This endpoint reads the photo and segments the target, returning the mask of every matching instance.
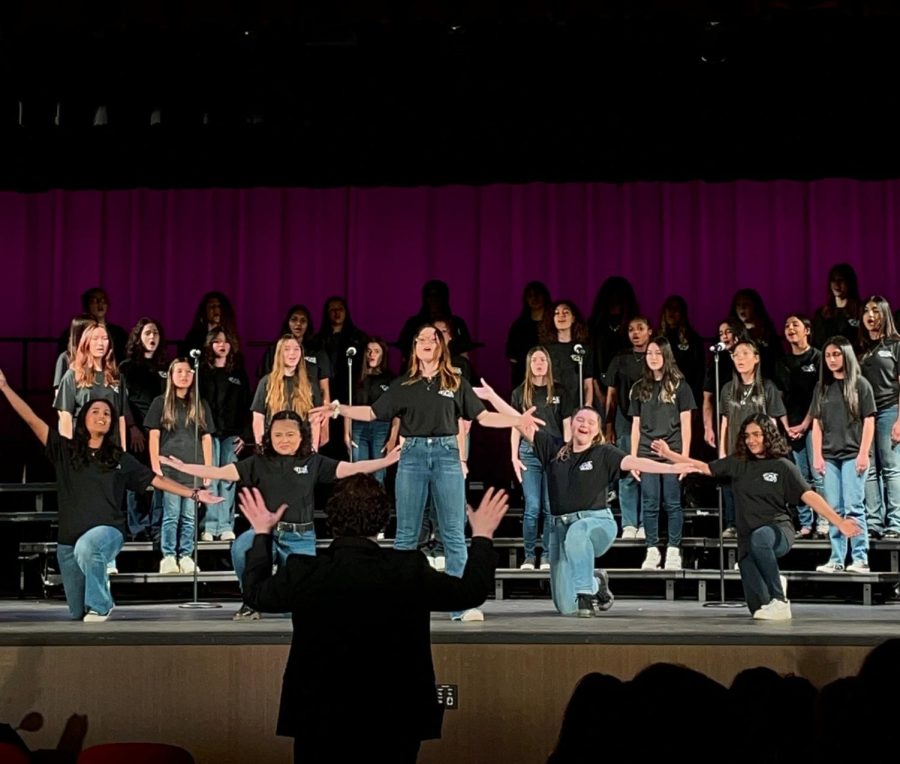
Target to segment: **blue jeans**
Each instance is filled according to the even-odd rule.
[[[812,434],[811,428],[807,433],[803,441],[804,445],[801,449],[793,451],[793,459],[806,482],[813,486],[814,490],[821,495],[824,490],[822,476],[813,469],[812,462],[813,457]],[[801,503],[797,505],[798,518],[801,528],[812,529],[816,522],[815,513],[805,504]]]
[[[767,604],[774,598],[785,600],[785,594],[781,583],[777,559],[790,551],[790,543],[776,526],[768,525],[755,529],[750,535],[748,555],[739,561],[739,568],[747,605],[752,614],[761,607]]]
[[[866,519],[866,509],[864,504],[866,476],[857,473],[855,459],[835,460],[827,459],[824,480],[824,498],[840,516],[853,518],[860,527],[862,533],[849,539],[850,552],[853,562],[868,562],[868,539]],[[847,553],[848,540],[833,524],[829,529],[832,552],[830,561],[844,566]]]
[[[295,554],[299,555],[316,556],[316,536],[314,530],[298,532],[292,532],[273,530],[273,563],[281,567],[286,563],[288,556]],[[252,545],[256,533],[249,529],[236,538],[232,545],[231,552],[233,567],[239,582],[242,586],[243,575],[246,564],[246,554]]]
[[[668,474],[641,473],[641,501],[642,515],[646,536],[646,546],[651,547],[657,546],[659,540],[658,535],[660,504],[664,507],[668,520],[668,547],[679,547],[682,539],[683,521],[683,512],[681,502],[680,482],[677,475]]]
[[[109,588],[107,565],[114,560],[125,540],[119,530],[110,526],[95,526],[80,536],[75,545],[57,544],[57,558],[60,568],[66,600],[72,619],[81,620],[89,609],[102,615],[108,613],[114,604]]]
[[[736,523],[736,513],[734,501],[734,496],[732,488],[730,484],[721,485],[723,510],[723,526],[725,529],[730,528],[734,528]]]
[[[163,515],[160,544],[162,555],[166,557],[170,556],[187,557],[193,554],[194,546],[195,504],[192,499],[183,497],[164,491],[163,496]]]
[[[438,437],[410,437],[405,440],[402,447],[395,486],[397,521],[395,548],[405,550],[417,549],[426,500],[430,489],[439,523],[446,560],[445,573],[455,577],[461,577],[467,561],[467,548],[465,540],[465,483],[461,468],[456,436]]]
[[[225,500],[221,503],[206,506],[203,527],[204,532],[217,536],[227,531],[234,531],[234,510],[236,483],[232,481],[218,480],[210,482],[209,490]],[[224,438],[212,437],[213,453],[213,465],[217,467],[223,467],[237,462],[237,455],[234,449],[237,438],[229,436]]]
[[[628,472],[623,472],[618,482],[618,496],[621,518],[621,524],[623,528],[627,526],[639,527],[638,511],[640,504],[640,483]],[[617,411],[615,425],[617,447],[626,453],[630,455],[631,443],[631,423]]]
[[[352,462],[382,458],[382,450],[390,434],[390,423],[376,420],[369,422],[352,421],[351,438],[356,445],[352,450]],[[376,472],[372,476],[383,486],[386,470],[383,469]]]
[[[133,536],[143,533],[152,534],[154,530],[158,530],[161,522],[162,512],[162,502],[161,491],[148,489],[145,494],[138,494],[130,490],[126,492],[127,519],[129,533]]]
[[[894,405],[876,413],[874,445],[874,459],[872,459],[865,487],[865,499],[868,528],[879,534],[887,530],[900,532],[900,444],[892,444],[890,435],[892,427],[897,418],[898,406]]]
[[[550,532],[551,520],[547,478],[542,465],[530,443],[524,439],[520,442],[518,456],[524,467],[522,486],[524,502],[523,524],[524,550],[525,558],[535,558],[536,543],[540,518],[543,514],[542,556],[549,561]]]
[[[553,517],[550,536],[551,592],[555,608],[562,614],[568,615],[577,612],[577,594],[596,594],[599,584],[594,576],[595,560],[602,555],[612,546],[617,534],[617,527],[610,509],[584,511]]]

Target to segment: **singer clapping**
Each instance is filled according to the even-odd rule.
[[[465,486],[464,433],[459,420],[474,420],[487,427],[530,429],[544,422],[533,417],[533,408],[520,415],[512,416],[487,411],[468,383],[453,371],[443,335],[428,323],[415,333],[408,371],[400,377],[370,406],[348,406],[335,399],[330,406],[312,410],[311,415],[328,413],[336,419],[341,416],[368,423],[376,419],[387,422],[399,416],[402,447],[396,482],[397,531],[394,548],[416,550],[426,501],[430,490],[436,509],[445,547],[447,574],[457,577],[462,575],[467,558],[465,538]],[[453,620],[483,620],[483,615],[479,609],[452,614]]]
[[[551,310],[545,311],[543,321],[539,330],[540,342],[549,352],[555,381],[563,390],[571,410],[563,412],[563,417],[569,417],[580,405],[591,406],[593,402],[593,356],[588,346],[588,334],[586,325],[576,305],[566,299],[554,303]]]

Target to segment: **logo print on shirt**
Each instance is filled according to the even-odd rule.
[[[817,371],[815,365],[813,364],[809,364],[801,367],[801,371],[803,372],[810,373],[814,373]]]
[[[553,396],[550,401],[551,404],[556,404],[557,406],[560,402],[559,396]]]
[[[892,354],[890,350],[883,349],[878,351],[878,356],[880,357],[884,357],[888,358],[892,357]]]
[[[765,481],[771,483],[777,483],[778,479],[778,474],[773,472],[765,472],[762,476]]]
[[[241,385],[241,380],[235,377],[228,377],[228,381],[233,384],[236,385]]]
[[[313,357],[310,356],[305,359],[307,363],[313,364],[317,364],[317,359]]]
[[[305,466],[295,466],[293,469],[295,473],[299,475],[308,474],[308,466],[304,465]]]
[[[385,392],[389,390],[389,385],[381,384],[379,386],[382,391]]]
[[[579,471],[589,471],[593,470],[593,466],[592,461],[589,460],[579,465]]]
[[[444,397],[453,398],[454,396],[453,392],[451,390],[443,389],[438,391],[438,394]]]

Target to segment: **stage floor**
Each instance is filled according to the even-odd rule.
[[[704,645],[873,645],[900,632],[900,603],[871,606],[840,604],[792,603],[794,619],[788,623],[754,621],[744,606],[732,609],[705,607],[697,602],[618,598],[613,608],[601,617],[588,619],[558,616],[549,600],[540,599],[489,601],[484,606],[485,622],[455,623],[442,613],[432,616],[432,636],[434,644],[527,644]],[[126,604],[117,606],[108,622],[99,625],[69,621],[66,606],[59,600],[0,600],[0,645],[16,646],[89,645],[215,645],[288,644],[292,625],[286,616],[267,615],[257,622],[235,622],[230,619],[239,604],[233,600],[220,603],[223,607],[207,610],[180,609],[178,601],[168,604]]]

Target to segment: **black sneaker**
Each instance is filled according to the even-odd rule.
[[[590,594],[579,593],[577,596],[577,608],[576,615],[579,617],[585,617],[589,618],[594,616],[595,612],[594,607],[594,596]]]
[[[601,568],[597,577],[598,585],[598,590],[594,597],[598,611],[604,612],[608,610],[613,606],[615,598],[609,587],[609,578],[608,573]]]
[[[245,604],[233,615],[233,620],[237,621],[250,620],[260,620],[261,616],[259,612],[254,610]]]

